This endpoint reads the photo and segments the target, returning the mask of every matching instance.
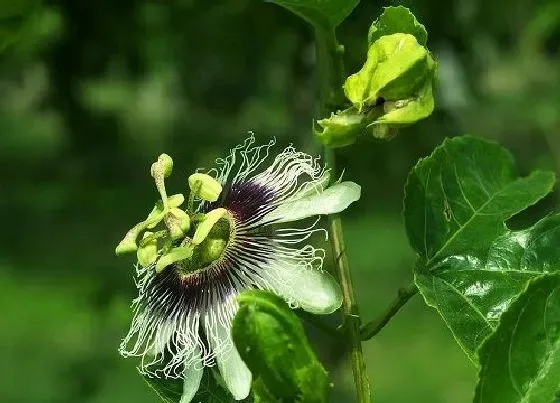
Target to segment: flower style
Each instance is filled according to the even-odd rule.
[[[279,154],[266,169],[256,173],[268,158],[274,142],[254,147],[255,140],[252,135],[243,144],[233,148],[227,158],[217,160],[218,167],[205,174],[197,173],[188,178],[191,192],[186,212],[177,207],[185,201],[182,195],[167,196],[162,179],[170,174],[172,165],[170,157],[163,155],[151,169],[162,198],[147,219],[133,228],[117,248],[117,253],[137,250],[138,258],[137,270],[139,295],[133,302],[134,316],[130,330],[119,348],[122,356],[141,356],[140,372],[148,376],[184,379],[182,403],[189,403],[198,389],[204,368],[216,364],[225,383],[236,400],[249,396],[252,375],[233,345],[230,332],[232,320],[237,310],[236,296],[246,289],[257,288],[271,291],[283,297],[290,305],[317,314],[333,313],[342,303],[341,291],[333,277],[321,269],[325,251],[304,243],[316,232],[326,232],[317,226],[319,219],[299,228],[286,228],[283,224],[319,215],[341,212],[360,197],[360,186],[352,182],[341,182],[328,187],[330,172],[319,164],[318,159],[289,147]],[[148,232],[160,222],[165,222],[166,231]],[[143,230],[144,234],[137,248],[136,239]]]

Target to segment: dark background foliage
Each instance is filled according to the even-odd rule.
[[[65,0],[47,1],[17,24],[16,40],[0,54],[0,220],[4,225],[0,240],[0,402],[154,402],[158,400],[136,373],[134,360],[121,360],[116,350],[132,316],[128,306],[135,294],[132,259],[117,259],[112,251],[124,232],[150,209],[156,196],[148,172],[150,163],[161,151],[171,154],[177,163],[169,188],[184,192],[187,174],[199,166],[207,167],[253,131],[264,141],[274,136],[281,147],[291,142],[311,153],[321,153],[310,134],[315,96],[312,30],[287,11],[259,0],[165,0],[153,1]],[[557,1],[454,0],[438,3],[422,0],[405,2],[429,31],[428,45],[440,63],[440,77],[436,110],[430,118],[401,132],[391,143],[365,138],[340,153],[340,164],[346,167],[345,177],[363,185],[363,198],[345,214],[346,235],[361,311],[365,320],[382,311],[399,285],[409,282],[414,257],[406,239],[401,215],[403,188],[408,170],[447,136],[469,133],[498,140],[513,152],[523,174],[536,167],[557,170],[560,156],[560,53],[560,8]],[[476,372],[435,312],[416,297],[381,334],[364,345],[370,375],[377,402],[468,402],[472,397]],[[368,26],[386,2],[363,1],[339,29],[340,41],[346,46],[347,71],[354,72],[364,60]],[[353,401],[351,372],[338,343],[309,326],[308,333],[335,382],[333,401]],[[554,194],[525,215],[537,216],[558,202]],[[7,21],[0,13],[0,28]]]

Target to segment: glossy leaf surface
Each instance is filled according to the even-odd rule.
[[[560,241],[560,216],[549,216],[525,231],[512,232],[504,225],[507,219],[536,202],[551,191],[555,176],[549,172],[535,172],[524,178],[516,177],[512,156],[497,144],[467,136],[446,140],[432,155],[420,161],[411,172],[406,186],[405,209],[404,213],[409,241],[419,255],[415,270],[415,281],[427,304],[437,309],[461,346],[472,360],[476,361],[475,353],[480,344],[495,328],[501,315],[531,279],[557,267],[553,264],[558,254],[556,247]]]
[[[551,403],[560,389],[560,274],[544,276],[530,282],[527,289],[502,316],[500,323],[495,332],[483,344],[479,352],[481,367],[474,402],[479,403],[487,402],[500,403]]]

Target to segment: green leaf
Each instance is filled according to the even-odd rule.
[[[435,65],[426,48],[418,43],[414,36],[407,34],[395,34],[381,37],[371,45],[368,51],[367,59],[361,70],[349,77],[344,84],[344,91],[346,96],[360,112],[365,107],[374,106],[380,98],[394,101],[411,98],[427,81],[431,82],[435,69]]]
[[[302,325],[297,317],[282,299],[268,292],[257,290],[242,293],[238,298],[240,307],[233,321],[232,336],[240,355],[251,371],[255,379],[265,385],[264,389],[260,386],[256,390],[261,390],[259,397],[264,401],[263,392],[265,391],[278,399],[291,402],[296,401],[312,403],[321,403],[326,402],[329,389],[329,381],[325,371],[312,350],[307,341]]]
[[[382,36],[398,33],[405,33],[410,34],[416,37],[418,43],[425,46],[427,42],[427,33],[425,27],[417,21],[415,17],[408,8],[401,6],[394,7],[385,7],[383,12],[379,18],[371,24],[368,34],[368,43],[371,45]]]
[[[233,397],[221,384],[216,381],[211,369],[206,368],[199,389],[193,398],[191,403],[232,403],[237,402]],[[159,378],[153,378],[142,376],[147,383],[165,403],[179,403],[182,395],[183,383],[183,379]]]
[[[432,155],[420,161],[412,170],[407,181],[404,213],[407,233],[410,243],[419,255],[415,270],[415,281],[427,304],[437,309],[461,346],[472,360],[476,361],[475,352],[484,338],[493,331],[502,313],[530,279],[554,268],[551,262],[557,255],[555,244],[560,241],[559,216],[549,216],[528,230],[513,232],[508,230],[504,221],[536,202],[551,191],[554,181],[554,173],[536,171],[524,178],[516,177],[512,156],[496,143],[465,136],[446,140]],[[547,233],[543,238],[543,228],[550,228]],[[526,243],[519,241],[524,236]]]
[[[560,274],[541,276],[530,282],[527,288],[503,315],[496,330],[484,343],[479,352],[481,366],[474,401],[476,403],[488,402],[499,403],[551,403],[560,389]]]
[[[553,173],[537,171],[524,178],[516,177],[513,157],[498,144],[469,136],[463,136],[445,140],[429,157],[419,161],[409,175],[405,190],[405,215],[407,234],[412,245],[428,266],[440,258],[463,253],[485,252],[496,237],[506,232],[504,221],[533,204],[550,192],[555,181]]]
[[[351,12],[359,2],[359,0],[267,0],[265,1],[277,4],[289,10],[300,17],[305,20],[313,26],[330,30],[339,25]]]

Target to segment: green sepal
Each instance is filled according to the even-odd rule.
[[[414,15],[410,11],[409,9],[403,6],[389,7],[385,7],[380,17],[373,22],[369,29],[368,36],[368,42],[370,45],[383,36],[398,33],[404,33],[414,35],[420,45],[426,46],[427,41],[427,32],[424,26],[418,22]]]
[[[319,120],[316,122],[318,126],[314,131],[316,138],[323,144],[332,148],[344,147],[354,143],[358,136],[362,134],[365,128],[365,116],[359,113],[355,106],[333,114],[332,112],[330,117]]]
[[[365,64],[360,71],[348,77],[344,85],[344,89],[346,96],[359,111],[375,105],[381,99],[386,100],[398,100],[410,98],[425,82],[434,65],[429,59],[429,53],[425,47],[419,44],[414,35],[398,33],[381,37],[370,46]]]
[[[326,402],[329,389],[329,382],[326,372],[312,350],[308,343],[302,326],[298,318],[281,298],[268,292],[259,290],[250,290],[238,296],[239,309],[233,321],[232,328],[232,336],[238,351],[256,379],[261,379],[272,396],[285,401],[318,402]]]

